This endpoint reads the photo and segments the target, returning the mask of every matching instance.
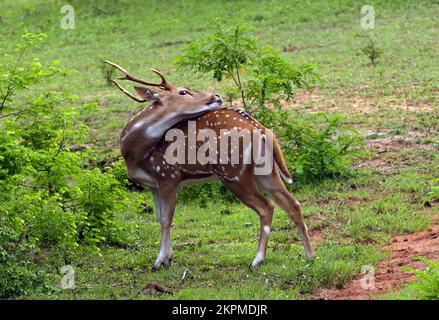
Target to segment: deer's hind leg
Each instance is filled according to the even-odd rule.
[[[253,176],[242,177],[241,181],[245,181],[245,183],[238,183],[234,181],[230,181],[222,180],[223,185],[232,192],[247,206],[255,211],[259,215],[260,221],[260,233],[258,249],[256,256],[249,267],[256,268],[260,266],[265,259],[268,241],[272,223],[274,207],[258,192]]]
[[[287,190],[276,169],[269,175],[263,176],[255,176],[258,185],[262,187],[276,203],[280,207],[285,211],[294,222],[298,229],[303,242],[305,252],[310,261],[315,255],[312,247],[307,227],[304,221],[300,204]]]

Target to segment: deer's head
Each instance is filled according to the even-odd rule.
[[[107,61],[105,62],[123,73],[124,76],[116,78],[118,80],[129,80],[145,86],[134,86],[135,90],[140,97],[133,95],[122,87],[115,79],[110,79],[118,88],[128,96],[139,103],[150,102],[156,106],[165,108],[176,114],[186,117],[199,114],[208,111],[217,109],[222,105],[222,100],[219,95],[211,93],[205,93],[187,88],[183,87],[178,87],[168,82],[160,72],[156,70],[151,70],[161,78],[161,82],[149,82],[131,75],[128,71],[116,64]]]

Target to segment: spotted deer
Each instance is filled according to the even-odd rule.
[[[134,86],[137,96],[124,89],[117,81],[111,80],[121,91],[137,102],[150,102],[151,104],[129,120],[123,129],[120,138],[120,149],[126,163],[128,177],[134,182],[151,189],[157,214],[161,225],[161,241],[158,256],[152,268],[153,271],[169,266],[172,260],[171,229],[179,186],[218,180],[247,206],[255,211],[259,215],[260,221],[259,243],[256,256],[249,267],[258,268],[265,259],[268,240],[273,218],[273,206],[261,193],[258,188],[267,193],[289,216],[297,226],[302,239],[307,257],[312,260],[314,254],[307,228],[302,215],[299,202],[289,193],[282,181],[293,183],[279,145],[273,133],[244,111],[224,108],[220,108],[222,101],[219,95],[199,92],[188,88],[178,87],[168,82],[160,72],[153,70],[161,78],[161,82],[148,82],[131,75],[128,71],[114,63],[106,61],[125,75],[116,80],[128,80],[145,86]],[[267,152],[266,162],[271,162],[271,166],[264,172],[256,174],[261,165],[255,156],[255,150],[260,159]],[[241,132],[258,132],[257,140],[250,141]],[[202,158],[190,159],[189,154],[201,155],[209,153],[209,161],[201,161]],[[238,141],[233,144],[223,143],[232,139],[233,133],[238,133]],[[205,145],[207,138],[220,143]],[[181,152],[179,156],[174,156],[179,147]],[[180,132],[180,142],[176,138]],[[234,162],[230,159],[239,160]]]

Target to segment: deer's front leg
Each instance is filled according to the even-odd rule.
[[[159,252],[156,260],[152,268],[152,271],[156,271],[162,267],[167,267],[171,264],[172,258],[171,233],[170,234],[174,214],[176,201],[177,191],[175,188],[160,188],[152,191],[153,193],[157,212],[161,227],[161,239]]]

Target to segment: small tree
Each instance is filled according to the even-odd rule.
[[[249,105],[252,110],[255,106],[259,109],[264,108],[267,102],[270,102],[276,106],[280,106],[280,99],[289,100],[294,94],[296,88],[308,88],[314,85],[318,78],[316,71],[316,67],[310,64],[304,63],[296,63],[288,60],[281,56],[276,50],[269,46],[262,46],[259,51],[257,58],[252,61],[249,67],[250,77],[246,84],[247,95],[250,101]]]
[[[262,106],[269,100],[277,101],[283,97],[290,98],[293,94],[293,88],[313,85],[318,78],[313,65],[309,64],[297,64],[289,61],[280,55],[276,50],[269,46],[263,45],[261,41],[251,36],[248,32],[253,29],[241,23],[231,27],[226,27],[217,20],[215,24],[215,32],[204,40],[194,42],[184,48],[184,53],[174,61],[179,68],[188,68],[201,73],[212,73],[215,80],[222,81],[224,77],[232,79],[240,94],[243,107],[248,111],[252,111],[255,105]]]
[[[367,43],[361,48],[361,52],[366,56],[367,56],[370,61],[371,65],[375,65],[377,60],[381,55],[382,53],[382,49],[377,46],[375,40],[371,37],[369,35],[365,36],[358,36],[362,38],[367,38]]]
[[[205,40],[191,43],[185,49],[185,53],[176,59],[176,64],[181,67],[188,67],[195,70],[196,72],[207,73],[213,72],[213,77],[218,81],[222,81],[225,76],[231,78],[240,92],[243,106],[246,108],[246,100],[244,86],[241,79],[241,74],[243,69],[248,66],[249,62],[257,56],[258,48],[261,42],[247,34],[249,27],[240,23],[233,27],[225,27],[216,19],[215,24],[216,29],[214,33]]]

